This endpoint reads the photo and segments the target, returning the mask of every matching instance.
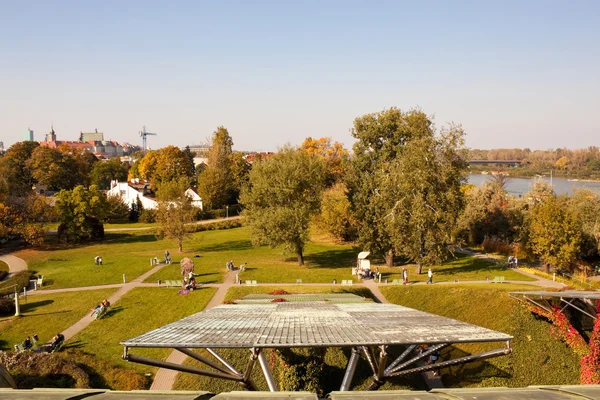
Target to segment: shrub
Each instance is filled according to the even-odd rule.
[[[144,209],[140,212],[139,217],[139,222],[147,223],[151,223],[155,222],[156,216],[155,218],[155,214],[152,210]]]
[[[0,315],[14,315],[16,311],[14,301],[13,299],[4,297],[6,298],[0,298]]]
[[[271,303],[287,302],[287,300],[283,298],[276,298],[272,300],[271,299]]]
[[[59,354],[41,353],[28,352],[10,353],[0,352],[0,363],[4,365],[12,376],[20,389],[31,389],[37,387],[72,388],[90,388],[90,382],[89,375],[73,361],[64,359]]]
[[[8,274],[8,272],[6,271],[0,271],[0,281],[2,281]]]
[[[286,295],[291,294],[286,291],[281,289],[276,289],[278,290],[274,290],[269,293],[271,295]]]
[[[195,230],[197,232],[212,230],[217,230],[237,228],[242,226],[242,222],[238,218],[233,220],[228,220],[206,224],[202,224],[196,225]]]

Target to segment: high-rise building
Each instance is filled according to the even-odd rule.
[[[28,128],[23,134],[23,141],[34,141],[34,131]]]

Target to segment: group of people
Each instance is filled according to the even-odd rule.
[[[95,264],[96,266],[100,266],[103,265],[103,261],[101,256],[97,256],[94,258]]]
[[[228,271],[232,271],[236,270],[233,260],[229,260],[231,261],[226,262],[226,270]],[[239,268],[240,271],[244,271],[246,263],[243,263]]]
[[[172,260],[172,259],[168,250],[165,250],[164,257],[164,263],[167,264],[171,264]]]
[[[508,267],[511,268],[517,268],[518,264],[518,260],[516,256],[509,256],[508,259]]]
[[[58,333],[53,337],[52,341],[41,347],[34,349],[36,352],[40,351],[53,352],[59,349],[63,343],[65,339],[64,335],[62,333]],[[29,336],[22,342],[22,346],[23,350],[32,350],[35,343],[39,341],[37,335],[33,335],[33,339]],[[15,345],[15,351],[18,351],[18,347],[19,346]]]
[[[96,315],[96,319],[105,313],[109,306],[110,306],[110,302],[106,299],[105,299],[93,309],[91,315],[89,316],[93,316]]]

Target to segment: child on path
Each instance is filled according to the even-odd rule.
[[[433,276],[431,268],[429,268],[428,271],[428,279],[427,284],[432,284],[432,278]]]

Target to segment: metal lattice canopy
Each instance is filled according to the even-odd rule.
[[[430,370],[480,359],[494,357],[510,353],[509,343],[511,336],[474,325],[396,305],[375,303],[364,301],[348,303],[348,296],[339,296],[339,304],[330,294],[325,301],[309,297],[299,301],[289,301],[276,303],[223,305],[198,313],[123,342],[125,349],[124,358],[136,362],[193,373],[238,381],[246,388],[256,389],[250,377],[254,361],[258,359],[270,389],[276,391],[276,385],[271,375],[263,350],[269,348],[322,347],[347,347],[353,349],[340,390],[348,390],[359,358],[363,356],[370,365],[374,375],[371,389],[376,389],[391,377]],[[484,353],[441,362],[434,365],[423,365],[421,361],[434,352],[452,344],[468,342],[506,342],[506,347]],[[128,353],[128,349],[136,347],[157,348],[174,348],[212,367],[216,372],[149,359]],[[220,348],[246,348],[251,350],[250,361],[245,373],[236,370],[214,350]],[[403,353],[388,365],[387,351],[390,346],[400,346]],[[190,349],[207,349],[221,364],[203,357]],[[425,351],[417,352],[417,345],[431,345]],[[247,300],[269,300],[255,297]]]
[[[580,312],[594,319],[598,319],[595,301],[600,300],[600,291],[585,291],[569,290],[567,291],[534,291],[510,292],[509,295],[513,298],[519,301],[532,304],[548,312],[552,312],[552,308],[553,302],[563,304],[562,310],[569,308]]]

